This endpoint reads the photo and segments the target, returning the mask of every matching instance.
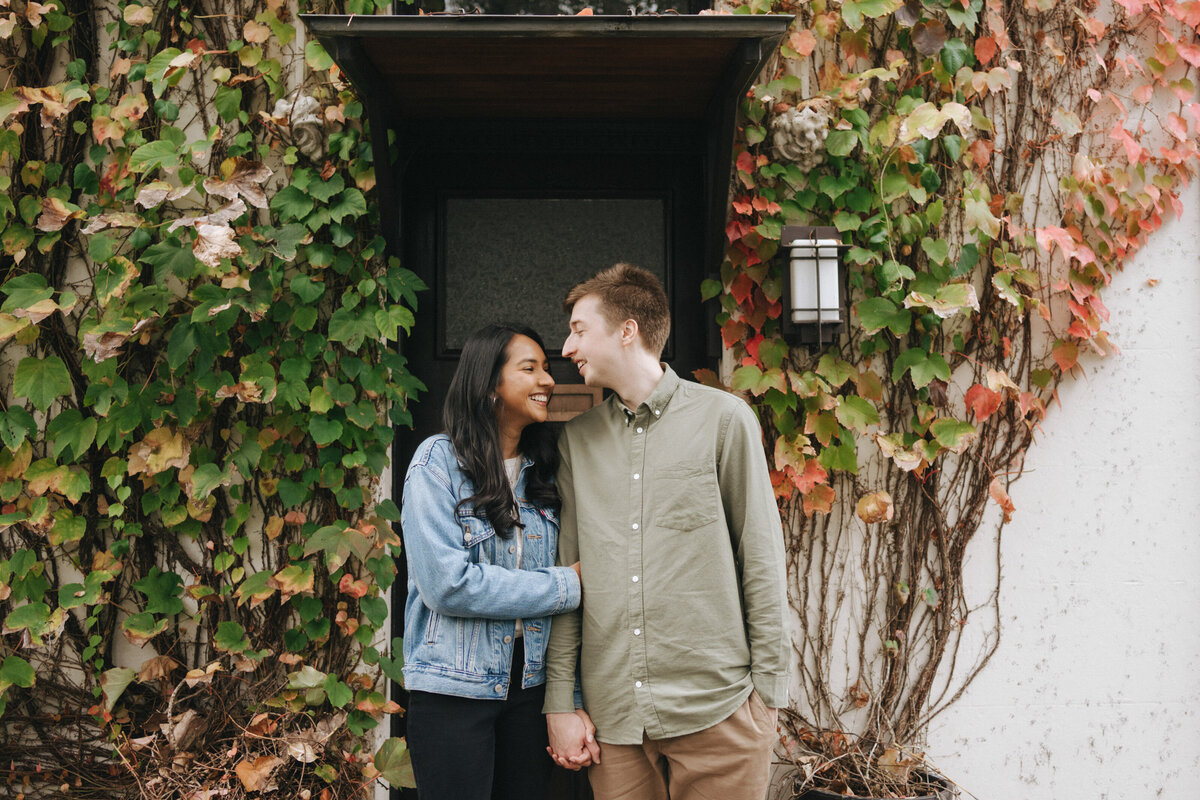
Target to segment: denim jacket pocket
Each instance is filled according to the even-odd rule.
[[[426,635],[425,640],[427,644],[432,644],[437,641],[438,625],[440,619],[440,615],[430,609],[426,627]]]
[[[463,534],[462,539],[463,545],[470,553],[471,560],[475,563],[494,563],[490,549],[491,545],[490,540],[494,540],[497,532],[491,522],[485,517],[477,516],[472,509],[460,509],[457,513],[458,521]]]

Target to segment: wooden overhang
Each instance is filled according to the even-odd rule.
[[[557,123],[561,121],[679,123],[701,126],[708,142],[706,164],[706,268],[716,270],[721,258],[735,121],[739,101],[774,50],[793,18],[786,15],[536,16],[479,15],[367,16],[302,15],[303,21],[358,90],[371,123],[376,154],[388,152],[380,136],[384,130],[423,121],[481,120]],[[386,170],[377,169],[384,234],[396,236],[396,187]]]

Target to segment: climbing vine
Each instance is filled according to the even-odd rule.
[[[378,491],[394,426],[409,423],[406,404],[422,387],[388,343],[412,324],[421,283],[385,251],[371,194],[387,153],[374,153],[364,131],[362,106],[316,40],[306,39],[298,11],[371,14],[389,3],[261,0],[115,2],[6,0],[0,3],[0,264],[0,723],[0,773],[7,797],[208,798],[267,792],[302,798],[358,797],[380,774],[394,785],[411,783],[403,741],[369,734],[396,705],[385,698],[384,680],[399,677],[399,654],[386,637],[386,591],[395,579],[397,507]]]
[[[795,641],[803,693],[788,716],[786,741],[796,768],[795,789],[817,786],[872,796],[898,796],[917,786],[924,766],[918,749],[927,723],[961,693],[991,656],[998,641],[998,586],[969,604],[962,569],[967,546],[993,513],[1001,528],[1015,510],[1008,492],[1065,376],[1081,371],[1083,354],[1111,352],[1103,290],[1169,213],[1180,212],[1179,193],[1197,169],[1200,111],[1192,76],[1200,61],[1200,4],[1193,2],[1023,0],[748,1],[732,13],[789,13],[797,16],[773,63],[744,102],[722,279],[705,283],[705,298],[719,298],[721,332],[735,359],[730,387],[753,397],[768,430],[778,497],[789,521],[790,596],[803,633]],[[781,336],[783,254],[780,238],[784,224],[835,225],[847,247],[850,323],[828,348],[796,347]],[[961,649],[967,625],[984,630],[980,651]]]

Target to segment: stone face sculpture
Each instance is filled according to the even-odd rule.
[[[292,143],[304,155],[314,161],[320,160],[325,154],[325,134],[320,104],[316,99],[308,95],[297,93],[291,99],[278,99],[271,115],[278,124],[289,129],[292,139]]]
[[[794,163],[806,170],[813,168],[824,159],[824,142],[828,133],[829,119],[826,115],[811,107],[798,108],[792,107],[773,118],[770,123],[771,143],[777,157]]]

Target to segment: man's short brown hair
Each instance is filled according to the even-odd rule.
[[[576,303],[586,295],[596,294],[600,299],[602,314],[611,326],[617,327],[630,318],[636,322],[645,349],[660,358],[670,332],[670,312],[666,295],[660,280],[652,273],[628,263],[619,263],[572,287],[564,301],[564,309],[569,315]]]

